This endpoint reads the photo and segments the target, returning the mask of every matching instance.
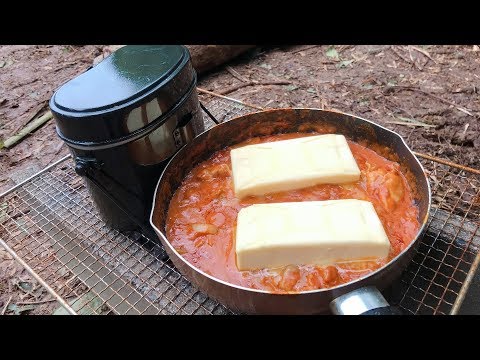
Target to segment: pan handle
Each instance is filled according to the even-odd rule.
[[[368,286],[357,289],[346,294],[342,295],[335,299],[330,304],[330,308],[333,314],[340,315],[400,315],[404,313],[396,306],[390,306],[378,289],[373,286]]]

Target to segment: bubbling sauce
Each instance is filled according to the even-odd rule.
[[[175,193],[170,203],[166,226],[167,238],[182,257],[191,264],[214,277],[236,285],[278,293],[298,292],[332,287],[349,282],[367,275],[384,265],[401,252],[413,241],[420,227],[418,220],[418,207],[414,204],[412,191],[398,163],[388,160],[374,151],[351,141],[347,141],[361,172],[361,178],[357,182],[339,185],[326,184],[261,196],[251,196],[241,200],[236,199],[233,188],[230,155],[231,148],[226,148],[213,154],[209,159],[199,164],[189,173]],[[236,265],[234,242],[237,214],[241,208],[254,204],[265,203],[332,200],[336,199],[358,199],[372,202],[391,243],[390,252],[388,258],[375,261],[357,261],[338,263],[329,266],[303,265],[291,265],[280,268],[249,271],[239,271]],[[260,143],[284,140],[317,134],[292,133],[253,138],[234,147]]]

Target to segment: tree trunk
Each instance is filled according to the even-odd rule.
[[[218,66],[227,62],[242,53],[256,46],[254,45],[187,45],[191,55],[193,65],[198,74],[201,74]]]

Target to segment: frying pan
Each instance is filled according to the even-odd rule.
[[[158,181],[154,196],[150,222],[176,268],[197,287],[213,298],[233,310],[251,314],[316,314],[330,312],[337,314],[358,314],[362,313],[377,314],[397,313],[385,300],[380,292],[392,283],[401,273],[412,258],[428,218],[431,200],[430,186],[422,165],[399,135],[370,121],[344,113],[314,109],[294,109],[269,110],[244,115],[218,125],[202,133],[176,153],[165,168]],[[292,294],[277,294],[236,285],[217,279],[188,263],[171,245],[165,234],[166,219],[170,201],[174,193],[188,173],[199,163],[208,159],[214,152],[257,136],[263,136],[293,132],[341,133],[349,139],[372,148],[386,157],[399,163],[413,190],[415,202],[419,209],[420,228],[417,235],[410,245],[388,263],[365,277],[331,288],[308,291]]]

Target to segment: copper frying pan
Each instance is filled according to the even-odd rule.
[[[428,218],[431,201],[430,186],[423,168],[418,160],[399,135],[370,121],[349,114],[315,109],[277,109],[248,114],[235,118],[205,131],[177,152],[167,165],[159,179],[154,196],[150,222],[172,261],[179,271],[197,287],[210,296],[233,310],[254,314],[311,314],[331,312],[341,314],[375,313],[391,313],[391,310],[379,291],[391,284],[401,273],[413,256]],[[228,283],[210,276],[189,263],[174,249],[165,235],[166,214],[173,194],[184,178],[195,165],[207,159],[216,151],[254,137],[290,132],[311,132],[344,134],[348,139],[358,142],[366,143],[387,157],[399,162],[414,192],[415,201],[419,208],[419,221],[421,226],[414,241],[401,253],[384,266],[362,278],[336,287],[292,294],[276,294],[261,290],[255,290]]]

